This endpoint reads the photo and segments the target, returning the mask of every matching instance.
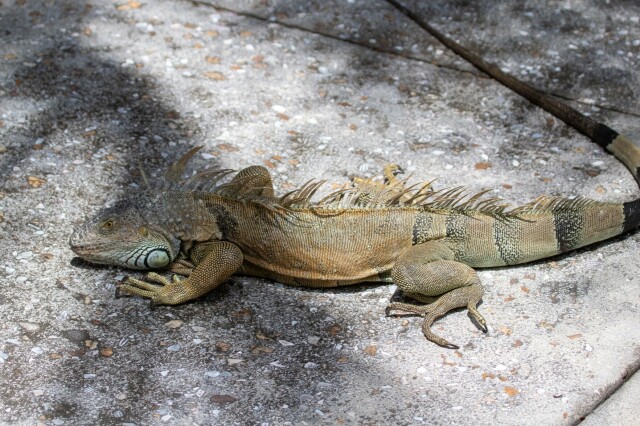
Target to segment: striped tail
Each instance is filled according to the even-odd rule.
[[[640,187],[640,148],[627,137],[583,114],[562,102],[546,94],[540,92],[531,86],[504,72],[496,65],[486,61],[478,55],[465,48],[430,25],[420,16],[405,7],[396,0],[386,0],[402,13],[421,27],[444,45],[476,67],[504,85],[585,135],[612,154],[627,167]],[[640,224],[640,198],[623,204],[624,217],[622,232],[626,232],[635,228]]]

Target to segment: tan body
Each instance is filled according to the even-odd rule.
[[[328,196],[324,202],[313,203],[309,200],[318,187],[310,183],[284,197],[276,198],[271,187],[271,179],[266,169],[254,166],[240,172],[231,182],[208,191],[181,188],[208,182],[207,174],[157,194],[145,192],[127,202],[114,213],[109,208],[85,229],[76,231],[71,243],[77,253],[89,261],[139,267],[158,265],[164,252],[157,248],[164,238],[169,269],[189,278],[170,282],[154,273],[149,280],[161,283],[164,287],[131,278],[121,289],[129,293],[151,298],[155,303],[178,304],[196,298],[212,290],[233,273],[262,277],[293,285],[311,287],[333,287],[365,282],[394,282],[410,297],[430,304],[422,307],[393,303],[388,308],[425,315],[423,330],[428,339],[447,347],[455,347],[430,331],[430,325],[439,316],[454,308],[466,306],[479,325],[486,323],[475,307],[482,295],[482,286],[473,268],[518,264],[551,256],[620,234],[638,220],[637,203],[605,203],[582,199],[541,198],[521,207],[509,210],[497,200],[483,197],[482,193],[469,197],[457,189],[437,193],[424,186],[417,190],[406,187],[406,183],[389,176],[385,183],[367,180]],[[125,225],[117,234],[123,241],[120,246],[111,235],[119,221]],[[116,254],[108,254],[105,249],[107,243],[116,247]],[[134,240],[123,255],[119,251],[130,238]],[[96,226],[88,244],[80,242]]]
[[[277,199],[274,194],[271,178],[264,167],[253,166],[239,172],[230,183],[217,185],[225,174],[206,170],[182,182],[181,175],[189,159],[199,150],[193,148],[166,172],[164,181],[101,213],[74,232],[70,242],[73,250],[87,261],[139,269],[166,267],[189,278],[169,280],[152,272],[145,281],[131,278],[119,289],[164,304],[177,304],[192,300],[216,288],[232,274],[245,274],[273,279],[284,283],[312,287],[330,287],[369,281],[393,282],[409,296],[428,305],[391,303],[386,311],[399,310],[424,316],[423,331],[428,340],[449,348],[457,348],[429,330],[432,322],[452,309],[465,306],[480,328],[486,330],[485,321],[476,308],[484,291],[474,268],[519,264],[559,254],[635,229],[640,223],[640,199],[622,203],[604,203],[578,198],[542,197],[514,210],[494,198],[484,198],[485,192],[466,197],[459,188],[435,192],[428,183],[416,188],[396,179],[397,165],[385,167],[384,182],[356,178],[353,186],[335,192],[319,202],[310,202],[319,185],[310,183]],[[451,49],[500,82],[574,127],[624,163],[640,184],[640,148],[624,136],[510,76],[442,34],[393,0],[391,3]]]
[[[215,201],[224,204],[228,213],[238,221],[237,231],[227,238],[241,249],[244,259],[241,273],[273,279],[288,284],[319,287],[331,287],[363,282],[390,281],[390,272],[398,257],[413,246],[430,241],[440,241],[454,252],[455,260],[473,267],[492,267],[524,263],[556,255],[562,252],[556,237],[555,217],[553,212],[521,214],[517,219],[500,219],[481,212],[460,213],[444,210],[433,212],[421,207],[391,207],[374,209],[296,210],[277,216],[260,206],[220,199]],[[570,214],[581,227],[576,227],[575,242],[569,249],[573,249],[620,234],[622,230],[623,214],[622,203],[595,203],[587,208],[576,209]]]
[[[258,215],[247,218],[238,235],[230,238],[244,253],[243,273],[262,276],[288,284],[323,287],[332,287],[362,282],[389,281],[389,273],[397,258],[412,245],[412,229],[416,213],[410,209],[382,209],[377,211],[357,210],[347,212],[333,211],[324,212],[321,216],[306,212],[294,213],[295,219],[287,223],[280,219],[281,226],[273,226],[273,219]]]
[[[456,307],[467,307],[481,327],[486,323],[475,307],[482,295],[482,287],[473,268],[518,264],[551,256],[620,234],[638,220],[637,209],[628,203],[605,203],[581,199],[541,198],[519,208],[508,210],[496,200],[483,198],[482,193],[469,198],[456,189],[442,192],[408,189],[403,182],[389,180],[385,183],[365,181],[329,196],[325,202],[310,203],[314,185],[304,186],[287,197],[275,198],[267,169],[255,166],[241,172],[229,183],[209,191],[168,190],[156,195],[144,193],[124,204],[117,215],[108,209],[84,230],[77,230],[71,245],[80,256],[97,263],[128,262],[125,266],[148,264],[140,255],[142,246],[150,255],[158,252],[156,241],[178,239],[169,268],[189,278],[170,282],[156,274],[149,277],[165,287],[132,278],[120,288],[124,291],[150,298],[158,303],[175,304],[194,299],[212,290],[233,274],[258,276],[288,284],[310,287],[333,287],[365,282],[394,282],[409,296],[423,302],[435,302],[423,307],[392,303],[389,307],[426,316],[423,330],[428,339],[447,347],[455,346],[430,332],[430,325],[439,316]],[[118,215],[127,218],[118,235],[124,240],[142,238],[141,242],[133,242],[129,254],[98,254],[92,246],[105,247],[105,242],[118,245],[104,228],[118,223]],[[82,234],[98,226],[98,231],[90,240],[104,234],[104,243],[81,244]],[[136,228],[136,222],[154,224]],[[143,212],[141,217],[135,218],[135,212]]]

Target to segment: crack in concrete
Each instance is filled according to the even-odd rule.
[[[587,408],[583,413],[579,414],[577,419],[572,424],[572,426],[576,426],[586,419],[590,415],[595,412],[597,408],[604,404],[608,400],[628,381],[640,370],[640,347],[636,351],[638,357],[635,362],[625,368],[623,373],[619,379],[614,382],[609,384],[604,390],[601,397],[597,401],[595,404]]]

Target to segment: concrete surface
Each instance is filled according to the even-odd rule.
[[[614,425],[619,424],[632,425],[638,423],[638,398],[640,394],[640,375],[636,374],[630,379],[600,406],[589,415],[582,424],[586,426],[607,425]]]
[[[146,301],[134,298],[114,299],[114,284],[129,271],[89,266],[75,259],[66,244],[72,228],[139,180],[139,164],[153,177],[192,145],[206,145],[193,167],[239,168],[258,163],[270,167],[280,193],[318,176],[329,181],[327,188],[356,176],[375,176],[387,162],[397,162],[419,179],[438,178],[437,186],[466,185],[472,190],[488,189],[518,204],[542,194],[580,195],[603,200],[629,200],[639,193],[628,171],[591,142],[456,59],[384,1],[257,1],[215,2],[238,13],[182,1],[2,1],[0,8],[0,224],[0,422],[16,424],[513,424],[575,424],[598,407],[591,422],[622,424],[639,416],[633,390],[637,377],[615,393],[638,368],[640,358],[638,234],[632,234],[551,260],[521,266],[480,271],[486,290],[481,309],[491,326],[487,336],[474,327],[464,311],[450,314],[435,323],[436,331],[462,347],[457,352],[439,348],[422,338],[419,318],[384,318],[384,308],[395,287],[367,285],[326,291],[293,288],[259,279],[236,277],[202,300],[181,306],[150,309]],[[420,6],[435,25],[541,88],[572,100],[573,105],[638,140],[638,63],[640,59],[640,7],[634,2],[551,1],[497,5],[442,0]]]

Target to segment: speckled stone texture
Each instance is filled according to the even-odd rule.
[[[389,162],[397,162],[418,181],[436,178],[436,188],[464,184],[472,191],[488,189],[517,204],[545,194],[623,201],[639,196],[634,181],[624,167],[584,137],[465,64],[384,1],[215,1],[220,8],[178,0],[65,1],[1,0],[0,19],[0,424],[69,424],[495,424],[572,424],[587,416],[637,370],[640,362],[640,266],[636,260],[640,242],[636,233],[559,257],[522,266],[479,271],[486,293],[479,308],[489,324],[489,334],[482,334],[462,311],[452,313],[434,323],[434,331],[461,346],[456,352],[437,347],[422,337],[419,318],[385,318],[384,309],[396,286],[367,285],[327,290],[293,288],[264,280],[236,276],[197,302],[152,310],[142,298],[114,298],[115,284],[132,271],[90,266],[74,258],[67,241],[75,225],[140,181],[139,165],[152,180],[191,146],[205,145],[192,167],[240,168],[257,163],[271,170],[277,191],[283,193],[313,178],[327,179],[327,191],[357,176],[374,176]],[[633,1],[474,2],[437,0],[404,2],[427,17],[433,25],[542,90],[566,99],[575,107],[639,141],[640,5]],[[600,405],[598,418],[637,419],[637,404],[624,403],[629,391],[621,393],[622,402]],[[611,417],[614,407],[624,407],[624,415]]]

